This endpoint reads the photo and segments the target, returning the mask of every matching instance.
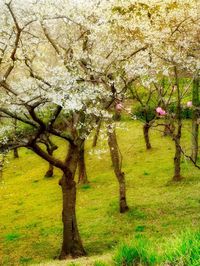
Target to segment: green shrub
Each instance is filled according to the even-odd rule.
[[[133,116],[136,116],[137,118],[138,119],[149,122],[150,121],[154,119],[156,115],[156,110],[155,112],[156,107],[154,106],[146,106],[144,107],[140,105],[137,105],[132,108],[132,112]]]
[[[182,119],[191,119],[192,117],[192,109],[186,106],[182,106],[181,111],[181,115]],[[172,104],[170,104],[168,108],[169,112],[172,113],[176,113],[176,104],[174,103]]]
[[[156,116],[156,110],[157,106],[149,105],[151,106],[146,106],[144,107],[140,105],[137,105],[132,108],[132,113],[134,117],[134,115],[139,119],[144,121],[148,121],[146,122],[153,120]],[[191,119],[192,117],[192,109],[186,106],[182,106],[181,111],[181,115],[182,119]],[[175,115],[176,111],[176,105],[175,103],[168,105],[168,110],[166,110],[167,112],[172,114],[173,112]]]

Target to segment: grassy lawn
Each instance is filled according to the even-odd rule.
[[[112,255],[119,243],[130,240],[136,237],[144,236],[150,241],[162,243],[189,229],[196,230],[200,228],[200,173],[198,169],[193,167],[187,160],[183,159],[182,165],[184,180],[177,184],[170,182],[173,175],[173,160],[174,146],[170,138],[164,136],[157,130],[151,131],[151,139],[153,150],[146,152],[142,132],[142,125],[137,121],[123,121],[117,130],[119,143],[123,157],[123,168],[126,175],[127,185],[127,197],[130,210],[127,214],[119,214],[118,207],[118,185],[113,172],[106,141],[103,134],[95,151],[91,151],[91,138],[87,144],[87,167],[90,184],[82,186],[78,186],[77,207],[78,224],[84,245],[89,257],[78,261],[79,265],[102,265],[94,262],[103,259],[111,266]],[[48,164],[28,150],[20,149],[20,159],[12,159],[12,154],[9,154],[0,186],[0,261],[0,265],[23,265],[40,263],[44,265],[58,255],[61,244],[62,234],[61,211],[61,192],[58,183],[61,173],[56,169],[54,177],[49,179],[44,177]],[[184,148],[188,150],[190,139],[190,125],[187,121],[184,126]],[[59,158],[65,153],[67,148],[65,144],[56,152]],[[61,262],[60,265],[75,265],[70,262]],[[103,146],[104,152],[101,156],[97,152]],[[57,261],[51,261],[50,265],[56,265]]]

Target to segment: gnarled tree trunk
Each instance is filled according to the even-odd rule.
[[[52,177],[54,173],[54,166],[50,163],[49,162],[49,167],[45,175],[45,177]]]
[[[110,153],[115,174],[119,183],[119,197],[120,213],[123,213],[129,210],[126,200],[126,188],[124,172],[122,172],[121,167],[120,157],[120,153],[117,141],[116,133],[115,130],[108,128],[108,144],[110,149]]]
[[[58,147],[51,142],[49,138],[48,143],[46,143],[47,151],[49,155],[53,156],[53,153]],[[50,163],[49,162],[49,167],[45,175],[45,177],[52,177],[54,173],[54,166]]]
[[[78,170],[78,182],[84,184],[88,183],[87,174],[86,168],[85,157],[85,141],[84,141],[80,149],[79,153]]]
[[[49,167],[45,175],[45,177],[52,177],[54,173],[54,166],[50,163],[49,162]],[[57,147],[55,149],[48,147],[47,150],[48,154],[52,156],[53,154],[53,152]]]
[[[147,151],[148,150],[152,148],[151,145],[149,137],[149,133],[150,125],[147,123],[146,122],[143,126],[143,131],[146,147]]]
[[[77,146],[70,144],[67,158],[66,159],[66,164],[70,171],[64,173],[62,178],[59,183],[62,187],[63,203],[62,219],[63,223],[63,239],[62,248],[60,256],[60,259],[65,259],[68,257],[77,257],[85,255],[86,253],[83,247],[81,239],[79,234],[76,217],[76,184],[74,178],[76,170],[79,157],[79,150]]]

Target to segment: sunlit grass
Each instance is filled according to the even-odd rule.
[[[119,243],[141,235],[151,241],[163,242],[172,236],[188,229],[194,230],[200,227],[200,200],[199,196],[200,186],[200,175],[199,170],[195,168],[186,160],[182,159],[182,165],[184,180],[180,183],[176,184],[169,182],[173,175],[173,155],[174,149],[173,142],[167,137],[163,137],[159,131],[151,131],[151,139],[153,150],[146,152],[142,132],[142,125],[137,121],[124,121],[118,129],[119,143],[123,157],[123,168],[125,172],[127,181],[127,197],[130,210],[127,214],[119,214],[118,207],[118,186],[113,172],[108,150],[100,157],[89,153],[91,146],[91,139],[87,144],[87,167],[90,184],[78,187],[77,204],[77,212],[79,227],[83,242],[89,256],[97,256],[95,263],[101,263],[101,255],[107,253],[113,253]],[[13,160],[11,154],[9,154],[0,187],[0,259],[3,265],[25,265],[33,263],[42,263],[51,260],[58,255],[61,244],[62,236],[61,207],[61,193],[58,182],[61,175],[60,171],[56,169],[54,178],[43,178],[49,164],[34,155],[30,150],[23,149],[19,150],[20,158]],[[190,127],[188,121],[184,127],[184,148],[188,150],[190,138],[188,131]],[[61,143],[61,148],[56,152],[59,157],[65,156],[67,147],[56,139],[55,141]],[[102,138],[97,149],[101,146],[106,149],[106,140]]]

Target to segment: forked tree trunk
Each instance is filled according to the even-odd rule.
[[[173,121],[166,121],[165,124],[164,129],[163,136],[172,136],[174,134],[175,128],[173,123],[171,122]]]
[[[98,123],[96,131],[94,136],[93,141],[92,147],[96,147],[97,145],[97,143],[99,136],[101,125],[101,119]]]
[[[194,162],[198,161],[197,160],[198,154],[198,148],[199,142],[198,144],[199,131],[199,127],[198,120],[200,117],[199,113],[200,111],[196,108],[200,106],[199,95],[200,80],[199,79],[195,79],[193,82],[193,92],[192,90],[193,97],[192,102],[195,109],[193,110],[192,119],[192,130],[191,147],[191,156]]]
[[[49,162],[49,167],[45,175],[45,177],[52,177],[54,173],[54,166],[50,163]]]
[[[80,149],[79,153],[78,170],[78,182],[82,184],[84,184],[88,183],[87,173],[86,169],[85,156],[85,141],[84,141],[81,148]]]
[[[47,150],[48,154],[52,156],[54,151],[57,149],[57,146],[55,145],[49,140],[49,145],[47,145]],[[45,177],[52,177],[54,174],[54,166],[50,163],[49,162],[49,167],[45,175]]]
[[[79,155],[79,151],[76,145],[69,145],[68,155],[66,160],[66,164],[70,171],[64,173],[62,178],[59,183],[62,187],[63,203],[62,219],[63,223],[63,239],[62,248],[60,256],[60,259],[65,259],[68,257],[77,257],[85,255],[86,253],[83,247],[81,239],[79,234],[76,217],[76,184],[74,178],[77,166]]]
[[[143,127],[143,131],[146,147],[147,151],[148,150],[152,148],[151,145],[149,137],[149,133],[150,125],[147,123],[145,123]]]
[[[166,122],[164,128],[163,136],[170,136],[171,135],[170,128],[170,124]]]
[[[126,200],[126,186],[124,173],[121,169],[120,154],[115,130],[111,131],[113,130],[108,129],[108,146],[109,144],[111,158],[115,174],[117,178],[119,185],[119,201],[120,213],[123,213],[129,210]]]
[[[50,163],[49,162],[49,167],[45,175],[45,177],[52,177],[54,173],[54,166]],[[47,149],[48,154],[52,156],[53,154],[53,150],[51,149]]]

